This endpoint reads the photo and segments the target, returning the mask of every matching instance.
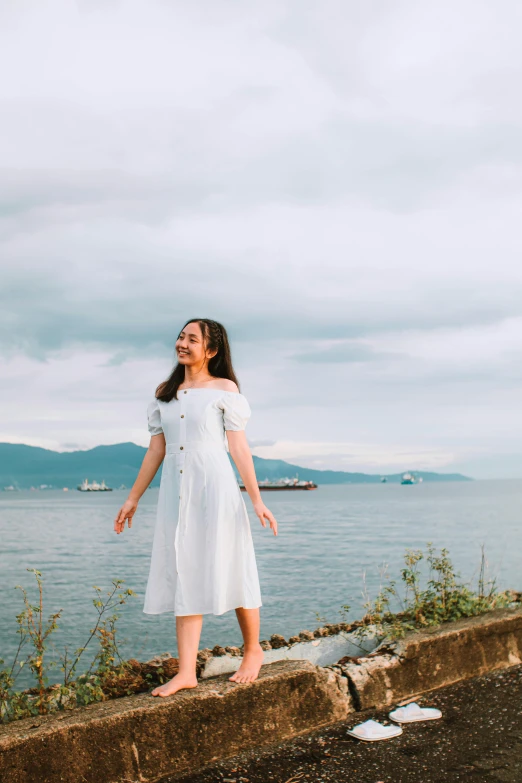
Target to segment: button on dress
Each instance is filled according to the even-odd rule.
[[[172,612],[176,615],[209,614],[220,615],[236,607],[254,608],[262,606],[254,547],[246,505],[229,457],[226,430],[244,430],[252,411],[243,394],[207,388],[178,389],[178,398],[167,403],[153,398],[147,407],[148,429],[152,436],[163,432],[166,446],[159,491],[150,567],[144,602],[143,612],[150,614]]]

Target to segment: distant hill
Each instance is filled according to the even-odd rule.
[[[130,488],[134,482],[147,449],[131,442],[106,446],[100,446],[84,451],[61,452],[20,444],[0,443],[0,489],[12,485],[21,489],[27,489],[45,484],[57,488],[67,487],[74,488],[86,477],[90,481],[104,479],[108,486],[118,488],[122,484]],[[309,469],[280,460],[266,459],[253,456],[256,472],[259,480],[294,476],[298,474],[300,479],[312,480],[318,484],[379,483],[383,474],[352,473],[343,471]],[[461,474],[448,474],[418,471],[413,472],[425,481],[468,481],[473,479]],[[386,476],[390,483],[399,483],[403,472]],[[151,485],[159,486],[161,466]]]

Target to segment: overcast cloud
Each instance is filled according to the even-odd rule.
[[[147,444],[146,407],[158,383],[171,371],[177,332],[188,317],[221,319],[230,333],[237,375],[254,412],[247,430],[254,453],[315,467],[380,472],[419,469],[461,471],[478,478],[522,476],[522,242],[520,223],[522,201],[521,6],[514,0],[351,2],[344,0],[229,0],[85,2],[19,0],[0,4],[0,90],[0,338],[1,402],[0,439],[62,450],[126,441]]]

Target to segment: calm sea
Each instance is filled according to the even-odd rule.
[[[424,548],[430,540],[437,548],[446,547],[463,580],[477,584],[482,544],[485,548],[489,578],[495,578],[500,588],[522,589],[522,480],[493,480],[457,483],[426,483],[410,486],[388,484],[322,486],[311,492],[263,493],[263,499],[278,520],[280,531],[278,538],[260,525],[245,494],[256,550],[262,593],[262,639],[276,632],[287,636],[318,626],[316,613],[330,622],[339,621],[341,606],[351,604],[350,619],[361,616],[364,589],[374,598],[381,582],[383,566],[392,578],[399,578],[405,548]],[[23,585],[33,605],[38,602],[36,578],[26,568],[37,568],[42,574],[44,593],[44,619],[62,608],[59,629],[49,638],[60,653],[67,643],[70,653],[85,643],[97,619],[94,584],[109,592],[112,580],[121,579],[138,594],[120,607],[119,630],[122,657],[144,660],[164,651],[176,654],[174,615],[147,616],[142,612],[159,490],[151,488],[143,496],[131,530],[116,536],[112,522],[127,493],[123,490],[97,494],[55,490],[0,493],[1,572],[0,577],[0,657],[10,664],[18,643],[16,616],[23,608],[22,592],[14,586]],[[205,616],[201,646],[241,644],[241,637],[233,611],[219,617]],[[17,679],[20,688],[33,682],[28,675]],[[96,650],[84,653],[89,664]],[[59,681],[59,669],[49,680]]]

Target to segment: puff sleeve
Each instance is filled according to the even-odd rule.
[[[244,430],[251,415],[251,410],[248,401],[242,394],[234,392],[227,392],[223,397],[221,403],[223,414],[224,429],[233,431]]]
[[[155,435],[163,433],[163,429],[161,423],[161,416],[158,401],[155,397],[149,404],[147,410],[148,426],[148,430],[151,435]]]

